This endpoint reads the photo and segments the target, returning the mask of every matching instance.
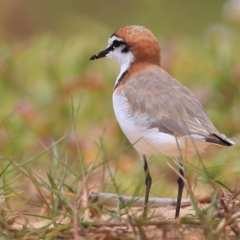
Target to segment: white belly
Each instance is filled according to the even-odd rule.
[[[146,116],[138,114],[131,116],[129,109],[130,109],[130,105],[126,99],[123,94],[117,95],[114,91],[113,96],[113,105],[116,117],[122,130],[130,142],[138,152],[140,155],[144,155],[148,156],[160,154],[173,157],[180,157],[180,148],[183,155],[188,154],[189,156],[193,155],[198,151],[202,151],[209,143],[202,141],[195,141],[193,144],[193,140],[188,137],[174,138],[176,137],[166,133],[159,132],[158,128],[149,128],[150,123]]]

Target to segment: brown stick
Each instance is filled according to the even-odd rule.
[[[117,204],[126,204],[131,203],[131,206],[136,207],[142,207],[144,204],[144,198],[140,197],[122,196],[115,194],[105,193],[99,192],[101,193],[97,193],[90,191],[89,194],[89,201],[96,202],[98,202],[103,205],[112,206],[117,206]],[[147,203],[153,207],[176,206],[177,200],[172,198],[149,198],[149,203]],[[197,200],[201,203],[210,203],[210,196],[206,196],[206,197],[200,198]],[[182,199],[181,206],[183,207],[188,206],[192,203],[190,199]]]

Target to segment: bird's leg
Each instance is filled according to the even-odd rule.
[[[178,185],[178,189],[177,202],[176,206],[175,219],[179,217],[180,210],[181,204],[182,195],[184,186],[184,180],[183,182],[184,174],[184,169],[181,163],[178,163],[180,164],[179,169],[179,171],[180,175],[177,181]]]
[[[144,218],[147,217],[147,211],[149,195],[150,190],[152,182],[152,179],[150,175],[148,166],[146,157],[144,155],[143,158],[143,165],[145,173],[145,186],[146,184],[145,196],[144,207],[143,216]]]

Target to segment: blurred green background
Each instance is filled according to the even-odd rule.
[[[106,47],[108,37],[120,27],[133,24],[142,25],[150,29],[158,38],[162,51],[162,66],[173,76],[192,90],[203,105],[208,115],[220,132],[224,133],[235,140],[239,140],[240,123],[240,2],[232,0],[203,0],[199,1],[183,0],[116,1],[110,0],[101,1],[91,0],[87,1],[45,0],[0,0],[0,117],[1,121],[0,138],[0,152],[2,169],[10,159],[19,162],[36,155],[53,142],[66,135],[65,145],[60,145],[62,158],[67,158],[70,165],[79,156],[77,138],[79,141],[81,154],[86,165],[93,161],[112,156],[129,145],[118,125],[113,112],[111,98],[113,86],[119,70],[118,65],[113,61],[106,59],[90,62],[89,57]],[[212,147],[203,156],[210,173],[226,184],[237,185],[240,168],[239,157],[239,145],[234,148],[225,149]],[[143,181],[143,171],[137,153],[131,148],[114,158],[109,164],[116,177],[116,182],[120,185],[123,192],[132,193],[132,186]],[[153,195],[175,196],[176,188],[168,188],[166,184],[175,184],[176,177],[165,163],[165,158],[160,156],[151,162],[151,169],[154,180]],[[45,175],[52,157],[46,154],[30,166]],[[100,142],[103,142],[104,150],[98,155]],[[73,132],[75,123],[77,135]],[[199,192],[203,189],[200,183]],[[200,165],[196,159],[196,166]],[[144,190],[144,184],[140,189]]]

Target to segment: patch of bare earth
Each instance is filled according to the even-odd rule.
[[[17,236],[20,231],[27,233],[22,239],[39,239],[39,235],[44,236],[40,239],[48,239],[52,238],[65,239],[97,239],[101,240],[106,239],[112,240],[123,239],[151,239],[155,240],[185,239],[190,240],[213,239],[224,239],[231,240],[240,238],[240,226],[239,222],[240,214],[240,204],[237,198],[239,191],[220,198],[216,206],[211,203],[198,203],[197,207],[200,211],[197,218],[195,210],[191,205],[181,206],[181,215],[179,219],[174,220],[175,210],[175,206],[151,207],[148,211],[148,217],[144,219],[141,217],[142,213],[142,207],[126,207],[120,208],[106,205],[99,205],[99,202],[89,204],[81,214],[79,217],[78,210],[85,206],[81,204],[72,203],[72,208],[75,214],[71,217],[57,216],[53,219],[47,219],[47,213],[40,212],[36,213],[39,217],[45,215],[45,218],[36,217],[27,215],[23,212],[10,213],[2,209],[1,216],[6,219],[5,223],[9,224],[10,227],[5,231],[6,225],[0,225],[1,232],[9,233],[13,236]],[[212,215],[209,213],[212,208]]]

